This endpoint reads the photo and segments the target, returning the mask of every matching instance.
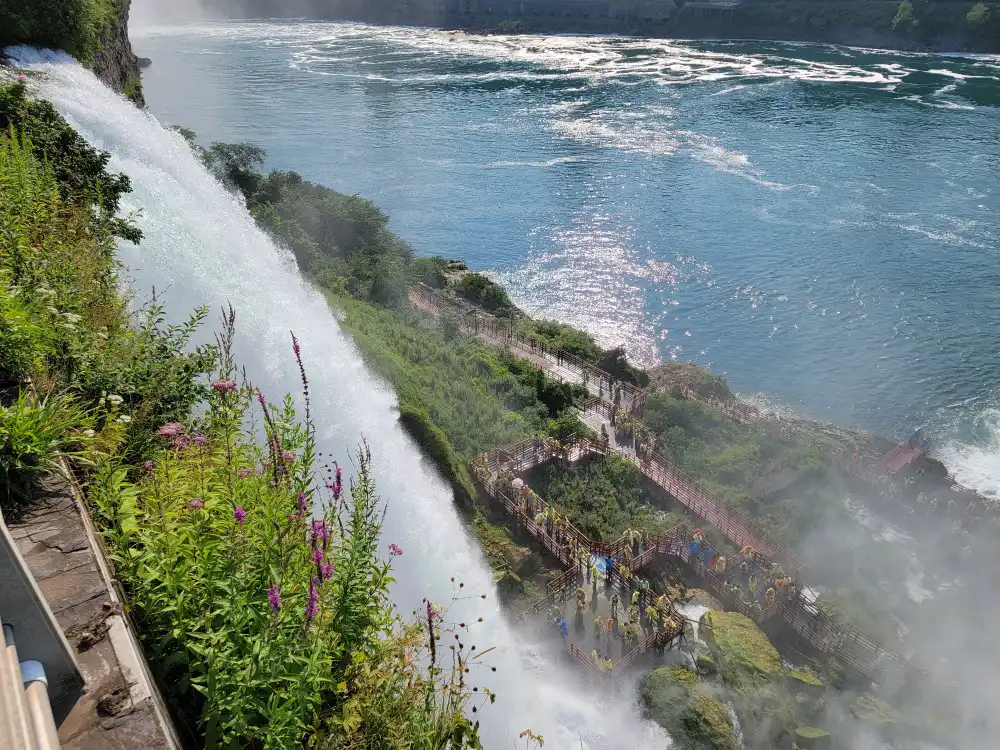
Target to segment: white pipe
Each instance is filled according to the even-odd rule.
[[[28,715],[26,698],[20,674],[20,668],[13,636],[13,629],[7,625],[3,626],[4,639],[6,646],[0,654],[0,677],[3,681],[0,685],[0,693],[5,704],[10,729],[13,736],[12,750],[35,750],[35,738],[33,728]]]
[[[60,745],[47,690],[48,685],[43,664],[35,660],[28,660],[20,664],[29,718],[35,733],[35,750],[59,750]]]

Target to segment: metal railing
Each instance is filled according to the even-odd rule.
[[[57,700],[64,706],[75,700],[83,686],[83,680],[71,649],[1,517],[0,518],[0,656],[0,750],[53,750],[60,747],[51,703]]]
[[[7,750],[57,750],[60,746],[48,692],[48,682],[43,664],[39,660],[30,659],[21,661],[16,648],[13,628],[5,623],[0,631],[0,748]]]

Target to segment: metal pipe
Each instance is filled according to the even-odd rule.
[[[47,689],[48,685],[43,664],[35,660],[21,662],[20,666],[29,718],[35,733],[35,750],[59,750],[60,744]]]
[[[8,625],[3,625],[5,647],[0,655],[0,695],[5,705],[5,711],[13,741],[11,750],[35,750],[35,734],[27,712],[27,706],[23,683],[20,674],[20,667],[15,646],[13,629]]]
[[[6,676],[6,668],[7,662],[5,658],[0,658],[0,747],[15,747],[15,738],[13,734],[11,709],[8,706],[8,701],[4,687],[7,683]],[[0,657],[5,654],[6,646],[2,628],[0,628]]]

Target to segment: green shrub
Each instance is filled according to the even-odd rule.
[[[455,293],[489,312],[499,316],[506,317],[511,315],[515,312],[516,308],[503,287],[484,276],[476,273],[469,273],[464,275],[454,287]]]
[[[5,515],[16,515],[22,511],[32,498],[40,478],[46,473],[60,473],[60,460],[70,456],[82,461],[87,455],[82,449],[91,441],[93,418],[66,394],[48,394],[38,401],[26,390],[22,390],[14,404],[0,410],[0,484],[3,488],[0,505]]]
[[[390,717],[422,731],[413,747],[457,748],[478,746],[475,727],[461,712],[472,694],[463,681],[464,669],[477,658],[463,647],[453,671],[440,670],[432,656],[430,673],[416,660],[406,663],[406,650],[423,648],[419,628],[401,628],[389,599],[390,565],[378,555],[384,509],[369,476],[371,458],[365,447],[356,455],[357,477],[346,492],[338,468],[321,484],[307,387],[303,418],[299,422],[290,398],[275,406],[247,384],[236,385],[237,369],[230,353],[234,317],[228,314],[220,341],[219,368],[205,416],[196,422],[164,424],[157,433],[163,449],[132,482],[127,467],[114,460],[103,464],[90,496],[120,576],[128,587],[131,605],[152,664],[181,720],[202,730],[206,748],[253,747],[291,748],[324,740],[329,747],[364,747]],[[265,445],[254,441],[249,411],[258,400]],[[428,604],[429,628],[442,628]],[[439,677],[448,685],[442,698]],[[403,553],[391,545],[389,557]]]
[[[98,208],[102,220],[115,235],[137,243],[141,238],[139,230],[126,220],[116,216],[121,196],[131,190],[129,178],[122,174],[110,174],[106,168],[110,158],[109,153],[96,151],[63,119],[48,101],[27,99],[26,86],[21,82],[0,87],[0,130],[15,130],[25,134],[29,140],[26,144],[40,162],[48,162],[53,172],[54,186],[67,203]]]
[[[91,60],[106,29],[114,22],[119,7],[115,0],[0,0],[0,41],[4,47],[10,44],[25,44],[67,51],[85,64]]]
[[[910,0],[902,0],[899,5],[896,14],[893,19],[892,24],[893,31],[905,35],[911,35],[915,33],[919,26],[919,21],[916,15],[913,4]]]

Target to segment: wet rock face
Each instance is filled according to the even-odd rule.
[[[698,679],[695,675],[681,666],[669,666],[654,670],[643,675],[639,682],[640,695],[646,710],[651,718],[666,729],[680,750],[739,750],[739,745],[724,705],[718,698],[722,695],[711,685]]]
[[[103,33],[99,46],[93,57],[92,67],[96,75],[108,86],[121,93],[141,107],[145,105],[141,89],[138,59],[134,53],[128,35],[128,23],[131,0],[117,0],[118,13],[116,19]]]

